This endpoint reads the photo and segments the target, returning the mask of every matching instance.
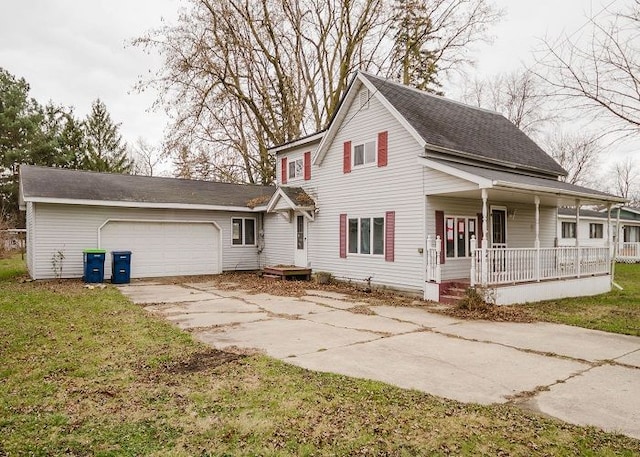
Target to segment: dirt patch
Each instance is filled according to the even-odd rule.
[[[247,355],[233,352],[222,351],[215,349],[210,349],[192,354],[184,360],[169,362],[162,364],[161,368],[165,373],[180,374],[199,372],[218,367],[247,357]]]
[[[507,306],[488,305],[480,309],[469,310],[457,308],[454,304],[447,307],[437,306],[437,308],[429,309],[429,311],[446,315],[457,318],[469,320],[486,320],[502,322],[529,323],[538,321],[539,320],[525,309],[519,307]]]
[[[362,305],[358,305],[348,309],[346,310],[350,312],[356,314],[372,315],[376,315],[377,314],[373,311],[367,306]]]

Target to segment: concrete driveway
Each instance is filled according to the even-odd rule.
[[[305,368],[382,381],[405,388],[411,388],[455,400],[485,404],[511,402],[575,424],[596,426],[640,439],[640,338],[547,323],[522,324],[459,320],[425,311],[419,308],[376,306],[355,302],[342,294],[309,290],[307,297],[294,298],[249,293],[244,290],[220,290],[211,282],[171,285],[149,282],[123,286],[119,289],[134,302],[192,332],[197,339],[220,349],[232,347],[254,348],[274,357]],[[361,306],[366,306],[375,314],[364,314]]]

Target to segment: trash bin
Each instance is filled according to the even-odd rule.
[[[83,279],[85,283],[100,283],[104,282],[104,264],[106,251],[101,249],[85,249],[83,252],[83,268],[84,274]]]
[[[111,282],[114,284],[126,284],[130,282],[131,264],[131,251],[112,251],[112,271]]]

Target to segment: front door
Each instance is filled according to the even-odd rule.
[[[307,255],[307,221],[304,215],[296,214],[295,218],[294,243],[294,260],[295,266],[306,268],[308,266]]]
[[[507,229],[506,222],[506,208],[499,208],[491,207],[491,232],[492,246],[490,247],[497,248],[506,248],[507,244],[506,229]]]

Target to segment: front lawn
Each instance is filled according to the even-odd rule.
[[[0,455],[268,455],[637,455],[640,451],[639,441],[528,414],[510,405],[486,407],[462,404],[380,383],[306,371],[263,356],[247,356],[217,351],[192,340],[191,336],[150,315],[131,303],[114,288],[87,290],[78,281],[19,283],[3,274],[0,290]]]
[[[640,336],[640,264],[616,264],[615,281],[622,286],[623,290],[614,289],[609,293],[592,297],[585,297],[548,301],[526,305],[526,309],[532,313],[537,319],[553,322],[630,335]]]

